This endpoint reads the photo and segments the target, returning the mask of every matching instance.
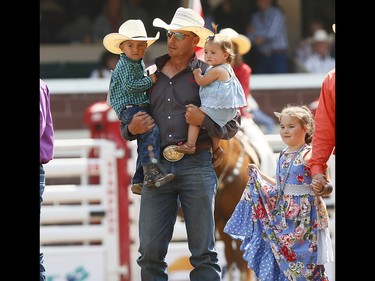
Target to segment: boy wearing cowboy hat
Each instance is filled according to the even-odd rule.
[[[159,37],[159,32],[153,37],[148,37],[143,22],[138,19],[129,19],[120,26],[118,33],[111,33],[105,36],[103,40],[104,47],[109,51],[116,54],[120,54],[120,58],[115,68],[112,73],[109,89],[109,101],[121,123],[129,124],[135,114],[140,114],[149,113],[150,102],[149,97],[147,92],[157,80],[156,74],[147,75],[145,69],[145,64],[143,58],[147,47],[154,43]],[[172,180],[174,176],[172,173],[164,174],[160,168],[158,161],[160,157],[160,149],[159,128],[155,125],[150,131],[137,135],[138,153],[136,172],[133,177],[131,191],[136,194],[141,194],[142,185],[150,187],[160,186]],[[152,159],[158,159],[155,164]]]
[[[154,280],[163,281],[168,280],[168,266],[165,260],[180,205],[183,211],[187,233],[188,246],[191,253],[190,261],[193,268],[190,274],[190,281],[221,281],[221,271],[215,246],[215,230],[214,215],[215,197],[217,190],[217,179],[212,163],[211,136],[226,139],[232,138],[238,132],[240,121],[239,115],[221,127],[199,109],[201,103],[199,95],[199,86],[194,80],[193,69],[200,68],[204,74],[209,65],[198,59],[194,51],[196,46],[203,47],[208,36],[212,36],[213,32],[204,27],[204,19],[192,9],[180,7],[176,11],[170,24],[158,18],[154,19],[153,26],[165,29],[167,38],[167,54],[157,57],[154,65],[158,74],[158,80],[150,95],[152,116],[135,116],[129,124],[121,127],[122,135],[128,140],[134,139],[134,134],[148,131],[154,121],[160,129],[161,145],[164,158],[159,159],[166,171],[174,173],[174,179],[170,182],[157,189],[143,188],[142,192],[139,217],[139,251],[140,255],[137,262],[141,269],[141,280],[146,281]],[[177,144],[186,142],[189,124],[197,125],[201,128],[196,145],[196,150],[194,154],[184,154],[173,151]]]

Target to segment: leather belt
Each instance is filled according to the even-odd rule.
[[[175,151],[175,148],[178,146],[176,145],[168,145],[168,146],[164,148],[162,153],[165,159],[171,162],[175,162],[181,160],[185,154]],[[196,152],[200,150],[207,149],[208,149],[212,146],[209,144],[196,144]]]

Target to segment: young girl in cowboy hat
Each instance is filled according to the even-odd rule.
[[[117,116],[121,122],[121,127],[129,124],[135,114],[140,114],[149,113],[150,100],[147,92],[157,80],[156,74],[147,75],[145,69],[145,65],[143,57],[148,46],[154,43],[159,37],[159,32],[153,37],[148,37],[143,22],[138,19],[132,19],[123,23],[119,29],[119,33],[111,33],[105,36],[103,40],[104,47],[109,51],[116,54],[120,54],[120,58],[112,74],[109,89],[109,101]],[[172,173],[164,174],[159,163],[160,155],[160,149],[159,128],[155,125],[151,130],[143,134],[136,135],[139,155],[138,154],[136,171],[132,179],[132,192],[136,194],[141,194],[142,184],[149,187],[160,186],[172,180],[174,176]],[[158,160],[153,164],[153,158]]]

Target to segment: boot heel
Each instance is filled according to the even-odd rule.
[[[160,177],[157,181],[156,179],[155,186],[158,187],[159,187],[169,182],[174,179],[174,174],[170,173],[166,175],[161,178]]]
[[[159,187],[166,183],[170,182],[174,177],[174,175],[170,173],[165,175],[163,174],[157,164],[148,164],[144,166],[143,165],[144,175],[144,181],[143,185],[147,187]]]

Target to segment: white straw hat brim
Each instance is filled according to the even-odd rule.
[[[105,36],[103,40],[103,44],[106,49],[111,52],[115,54],[119,54],[123,53],[119,46],[123,42],[128,40],[139,41],[147,41],[148,47],[158,40],[160,36],[160,32],[157,32],[156,36],[154,37],[136,37],[130,38],[118,33],[111,33]]]
[[[238,33],[234,30],[231,28],[223,28],[225,29],[221,29],[219,33],[222,34],[227,35],[231,40],[233,42],[237,45],[239,54],[243,55],[249,52],[251,48],[251,43],[250,39],[246,36]]]
[[[166,30],[179,30],[188,31],[192,32],[197,35],[200,39],[197,45],[199,47],[204,47],[205,43],[209,36],[211,36],[215,34],[210,30],[204,27],[192,26],[185,26],[170,24],[165,23],[164,21],[159,18],[155,18],[153,22],[153,26],[162,28]]]
[[[251,43],[249,39],[246,36],[239,34],[238,37],[234,37],[230,40],[237,44],[238,48],[238,52],[242,55],[243,55],[249,52],[251,48]]]

